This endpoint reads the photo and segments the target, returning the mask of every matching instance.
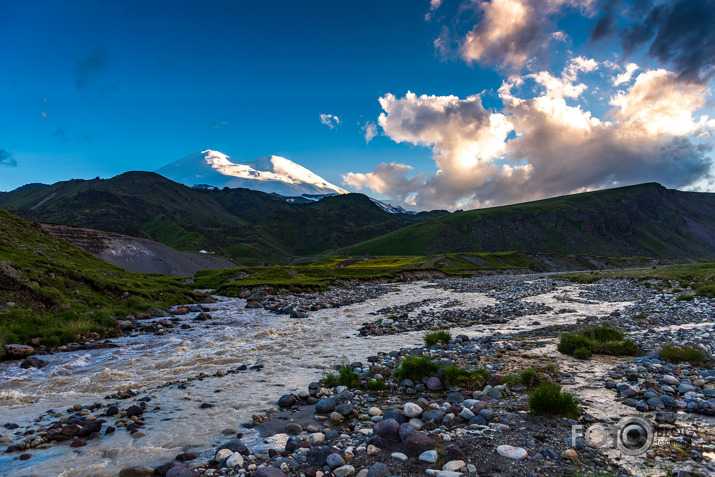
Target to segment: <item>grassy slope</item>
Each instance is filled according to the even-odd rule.
[[[526,250],[535,253],[579,253],[609,256],[652,256],[656,257],[715,256],[715,194],[689,193],[668,190],[657,184],[643,184],[635,186],[561,197],[508,206],[462,212],[416,224],[380,237],[342,249],[337,253],[360,255],[367,253],[375,256],[392,255],[420,255],[451,252]]]
[[[354,194],[327,198],[310,204],[291,204],[271,195],[246,189],[214,190],[191,189],[152,173],[130,172],[111,179],[86,181],[76,180],[12,192],[0,199],[0,205],[24,217],[35,220],[70,224],[153,239],[181,250],[207,249],[225,253],[243,260],[277,261],[288,257],[317,254],[381,235],[400,228],[404,225],[445,213],[437,211],[415,215],[386,213],[361,194]],[[42,205],[36,205],[50,196]]]
[[[0,260],[20,272],[21,283],[17,289],[0,289],[0,344],[24,343],[31,338],[41,338],[44,345],[53,345],[75,340],[78,334],[86,335],[93,331],[103,333],[112,323],[110,316],[121,318],[128,314],[143,311],[152,306],[164,307],[170,305],[194,301],[200,296],[187,290],[178,278],[132,273],[99,260],[63,240],[55,238],[33,223],[24,221],[0,209]],[[8,302],[16,304],[7,307]]]
[[[399,256],[368,259],[350,259],[327,257],[298,266],[242,267],[226,270],[199,271],[192,286],[202,289],[216,289],[218,294],[236,297],[245,289],[261,286],[269,286],[296,291],[322,290],[332,285],[354,281],[382,279],[394,281],[430,274],[440,273],[449,276],[467,276],[484,271],[499,270],[522,270],[545,271],[565,267],[572,270],[586,270],[601,267],[636,266],[651,261],[637,258],[625,259],[613,259],[599,258],[597,264],[592,258],[580,256],[552,255],[539,255],[516,252],[499,252],[495,253],[447,254],[432,256]]]

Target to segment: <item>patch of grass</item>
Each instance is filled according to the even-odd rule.
[[[679,347],[672,345],[666,345],[661,349],[660,358],[663,360],[675,363],[687,362],[693,365],[701,365],[709,360],[706,354],[699,350],[691,347]]]
[[[635,342],[630,339],[626,339],[619,342],[616,341],[612,342],[595,342],[593,348],[592,352],[598,354],[605,354],[621,356],[623,355],[634,356],[638,354],[638,348]]]
[[[167,308],[172,305],[196,302],[204,296],[185,287],[180,278],[130,272],[97,259],[67,242],[51,235],[38,225],[19,219],[0,209],[0,266],[16,270],[18,279],[14,286],[0,289],[0,354],[4,344],[22,344],[33,338],[39,338],[42,345],[57,346],[93,333],[103,336],[110,336],[117,331],[113,330],[114,319],[122,319],[127,315],[145,311],[149,307]],[[15,305],[8,307],[2,305],[12,301]]]
[[[592,354],[627,355],[633,356],[638,354],[639,349],[634,341],[630,339],[625,339],[624,333],[620,330],[609,325],[600,325],[584,329],[578,333],[564,333],[560,335],[560,339],[557,349],[559,352],[573,356],[579,359],[588,359]]]
[[[367,388],[368,390],[379,391],[386,390],[387,386],[384,380],[378,380],[372,379],[367,382]]]
[[[448,330],[439,330],[433,332],[427,333],[424,338],[425,345],[430,347],[438,343],[442,343],[446,344],[453,338]]]
[[[620,341],[625,337],[622,331],[609,325],[600,325],[585,329],[580,333],[584,336],[593,341],[600,342]]]
[[[456,366],[452,366],[444,368],[446,385],[458,387],[470,390],[474,390],[483,387],[491,376],[489,372],[482,368],[475,369],[470,371]]]
[[[560,335],[560,340],[556,350],[564,354],[573,355],[577,349],[586,349],[590,350],[592,347],[592,341],[587,337],[581,334],[571,333],[564,333]]]
[[[416,382],[420,381],[422,378],[435,375],[439,371],[439,366],[434,362],[428,358],[424,357],[417,357],[409,356],[403,360],[400,367],[394,372],[394,376],[400,379],[409,379]]]
[[[348,362],[345,360],[341,362],[338,371],[338,375],[336,376],[332,373],[327,375],[324,381],[327,385],[335,385],[346,386],[350,388],[359,388],[361,385],[361,381],[359,375],[353,370]]]
[[[692,301],[695,297],[694,295],[690,294],[681,294],[683,295],[679,295],[676,299],[676,301]]]
[[[574,419],[578,417],[579,411],[579,404],[577,399],[570,393],[562,391],[559,386],[550,383],[546,383],[539,386],[530,393],[528,397],[528,405],[530,413],[537,415],[557,415],[569,417]]]
[[[558,365],[557,365],[554,363],[550,363],[545,366],[546,371],[548,371],[552,373],[556,373],[558,370]]]
[[[529,389],[532,389],[544,383],[554,382],[547,375],[533,367],[530,367],[523,370],[519,373],[519,382],[525,386]],[[555,367],[552,365],[547,365],[547,367],[551,366],[554,370],[555,373]]]

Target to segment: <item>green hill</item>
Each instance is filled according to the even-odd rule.
[[[241,260],[278,261],[296,256],[315,255],[385,234],[417,221],[448,213],[443,211],[413,215],[387,213],[362,194],[351,194],[327,198],[312,203],[294,204],[272,195],[245,189],[228,189],[220,190],[192,189],[153,173],[143,172],[129,172],[111,179],[75,180],[13,191],[0,197],[0,206],[22,217],[37,221],[67,224],[151,239],[181,250],[192,251],[206,249],[232,256]]]
[[[25,221],[0,209],[0,344],[23,343],[32,338],[40,338],[42,343],[50,346],[77,339],[77,335],[87,335],[93,331],[103,335],[114,323],[110,316],[119,318],[156,306],[161,307],[194,301],[201,296],[187,290],[178,278],[134,273],[102,261],[64,241],[49,234],[37,224]]]
[[[608,256],[641,256],[664,257],[715,256],[715,194],[669,190],[655,183],[639,185],[573,195],[507,206],[461,212],[413,225],[341,250],[341,254],[385,256],[416,256],[460,252],[494,252],[520,250],[535,253],[575,253]]]

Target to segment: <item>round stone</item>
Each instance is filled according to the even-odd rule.
[[[409,402],[404,404],[403,414],[409,418],[416,418],[421,416],[423,412],[423,408],[414,403]]]
[[[519,460],[524,459],[528,456],[527,452],[524,448],[509,446],[511,445],[501,445],[497,447],[497,451],[499,455],[512,459]]]

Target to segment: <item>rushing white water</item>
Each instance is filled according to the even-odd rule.
[[[424,332],[365,338],[356,334],[360,326],[377,318],[369,313],[382,308],[431,298],[457,300],[462,303],[455,308],[472,308],[494,304],[495,300],[482,293],[458,293],[428,286],[424,281],[397,285],[397,291],[353,305],[313,312],[305,319],[294,319],[259,309],[245,309],[245,300],[220,298],[210,312],[214,320],[203,322],[190,321],[194,314],[185,317],[193,329],[175,331],[163,336],[145,335],[114,340],[121,348],[55,354],[41,357],[49,363],[45,368],[22,370],[17,362],[0,363],[0,425],[10,421],[20,425],[19,431],[48,424],[57,418],[34,422],[49,409],[64,412],[71,405],[104,402],[104,396],[131,388],[153,399],[148,403],[145,436],[135,440],[122,428],[112,435],[89,441],[87,446],[72,450],[66,442],[30,451],[32,459],[19,461],[19,453],[0,453],[0,474],[16,475],[109,476],[128,466],[141,464],[156,465],[171,460],[179,453],[191,450],[205,450],[229,437],[221,435],[223,429],[239,429],[240,425],[274,404],[280,395],[305,390],[308,384],[324,376],[327,369],[343,359],[363,361],[378,352],[420,345]],[[542,326],[571,323],[588,315],[608,313],[629,303],[567,304],[578,312],[518,317],[505,324],[453,329],[453,334],[483,335],[498,331],[508,333],[534,328],[533,321],[538,320]],[[191,381],[184,390],[174,386],[159,387],[169,382],[235,368],[242,364],[263,364],[265,368]],[[556,291],[525,299],[544,303],[557,309],[565,305],[554,297],[565,294],[577,297],[578,286],[560,284]],[[13,432],[0,427],[2,437],[13,437]],[[120,402],[122,410],[134,402],[130,399]],[[214,404],[212,408],[200,409],[200,403]],[[440,302],[425,307],[439,309]]]

